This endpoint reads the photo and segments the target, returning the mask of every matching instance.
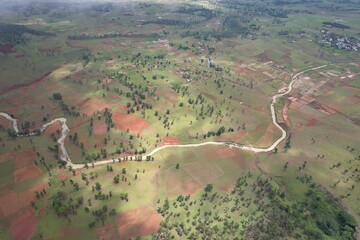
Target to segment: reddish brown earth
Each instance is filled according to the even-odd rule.
[[[62,127],[61,126],[60,121],[59,123],[58,121],[54,123],[47,127],[45,131],[44,132],[45,135],[51,136],[51,135],[56,133],[57,130],[61,130]]]
[[[138,133],[150,125],[151,124],[147,122],[143,119],[134,115],[115,112],[113,115],[112,119],[113,119],[115,127],[118,129],[127,130],[128,128],[130,132],[133,133]]]
[[[93,128],[95,136],[96,135],[106,135],[107,131],[107,127],[105,122],[97,120],[95,120],[93,124]]]
[[[254,161],[248,161],[244,152],[239,151],[236,156],[232,157],[233,162],[234,162],[238,165],[239,169],[243,169],[247,171],[257,171],[257,168]]]
[[[96,239],[99,240],[106,240],[119,239],[119,235],[116,222],[117,221],[113,221],[108,224],[104,226],[98,227],[96,229]]]
[[[62,174],[58,175],[57,180],[59,181],[63,181],[67,179],[68,178],[68,174],[66,173],[60,173]]]
[[[2,95],[9,92],[20,89],[25,88],[23,91],[27,91],[29,87],[30,88],[34,88],[39,87],[37,86],[43,83],[43,82],[48,80],[47,76],[48,77],[51,73],[52,72],[49,72],[45,74],[45,75],[38,79],[32,82],[28,83],[21,84],[17,84],[5,89],[1,89],[0,91],[0,95]]]
[[[0,155],[0,163],[2,163],[12,159],[15,159],[16,157],[16,152],[7,152]]]
[[[0,126],[1,126],[7,129],[8,128],[12,128],[12,126],[11,122],[3,117],[0,117]]]
[[[168,195],[169,196],[173,197],[179,195],[188,195],[188,194],[192,195],[202,188],[202,186],[198,183],[191,177],[189,175],[186,179],[182,179],[175,174],[173,174],[167,179],[166,186],[167,191]]]
[[[10,234],[14,240],[25,240],[30,239],[33,233],[35,232],[37,224],[39,220],[39,219],[35,217],[35,211],[33,208],[29,207],[24,212],[11,222],[11,225],[9,231]]]
[[[41,175],[42,171],[40,168],[34,165],[35,166],[30,166],[26,168],[24,168],[17,170],[14,171],[14,178],[15,182],[21,182],[34,177]]]
[[[48,187],[48,186],[49,185],[45,184],[44,185],[40,185],[31,189],[27,191],[21,192],[16,192],[12,190],[10,190],[5,194],[3,194],[0,198],[0,208],[2,215],[2,216],[6,217],[12,214],[14,214],[18,212],[24,208],[30,206],[30,202],[34,200],[35,198],[35,191],[39,192]]]
[[[119,226],[118,230],[119,236],[120,234],[120,239],[128,239],[132,237],[142,236],[146,236],[154,233],[160,229],[161,218],[156,211],[154,211],[147,206],[142,207],[127,211],[118,215],[117,218],[117,222]]]
[[[18,170],[18,169],[25,168],[34,164],[35,160],[37,159],[37,155],[36,155],[35,151],[31,150],[25,150],[27,151],[18,152],[16,156],[15,163],[15,169]]]
[[[96,111],[101,111],[105,109],[105,108],[109,108],[110,105],[106,103],[104,99],[102,98],[88,98],[78,104],[79,109],[80,107],[80,112],[89,115],[93,115],[91,114],[98,112]]]
[[[179,100],[175,91],[170,88],[168,89],[159,89],[158,94],[159,97],[163,97],[164,98],[169,102],[173,104],[175,104],[179,102]]]
[[[349,97],[347,97],[345,101],[352,104],[360,104],[360,96],[356,95]],[[334,108],[337,110],[340,110],[336,108]]]
[[[220,160],[225,158],[229,158],[233,157],[237,155],[238,151],[231,149],[227,147],[215,147],[211,149],[210,149],[205,152],[206,156],[209,160]]]
[[[180,143],[180,139],[177,137],[172,137],[168,136],[163,138],[163,142],[159,145],[161,146],[166,145],[175,145]]]
[[[310,127],[314,126],[317,122],[318,121],[314,118],[309,121],[308,122],[306,125],[306,126]]]
[[[15,50],[13,45],[11,44],[2,44],[4,45],[0,45],[0,52],[1,52],[5,54],[16,52],[16,50]]]
[[[82,143],[83,143],[85,149],[89,149],[90,147],[90,145],[88,137],[82,134],[80,134],[79,137],[79,142]]]
[[[41,170],[38,166],[36,166],[34,162],[35,162],[37,158],[36,153],[32,150],[28,150],[18,153],[17,153],[15,161],[15,167],[14,176],[15,182],[19,182],[41,175],[42,171]]]

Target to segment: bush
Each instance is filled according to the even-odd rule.
[[[61,101],[62,99],[62,95],[59,93],[53,93],[53,99],[56,100]]]

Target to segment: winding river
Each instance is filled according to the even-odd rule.
[[[285,130],[279,125],[276,119],[275,105],[278,98],[286,95],[292,91],[294,84],[299,76],[304,73],[310,71],[316,70],[324,67],[328,65],[322,65],[322,66],[311,68],[300,72],[296,74],[292,77],[291,81],[288,86],[286,91],[282,92],[279,92],[273,96],[270,105],[271,115],[273,124],[279,129],[282,133],[281,137],[275,141],[272,145],[267,148],[262,148],[254,146],[247,146],[239,144],[234,143],[209,141],[201,143],[193,144],[188,144],[166,145],[158,147],[154,149],[149,153],[145,155],[129,156],[115,159],[119,160],[132,159],[137,159],[140,157],[143,159],[149,157],[162,150],[168,148],[182,148],[197,147],[209,145],[215,145],[226,146],[232,148],[236,148],[257,153],[264,152],[269,152],[274,150],[278,145],[281,142],[285,139],[287,134]],[[60,137],[57,141],[60,151],[59,159],[66,161],[68,166],[70,166],[74,169],[84,168],[84,164],[76,164],[72,162],[69,156],[65,147],[65,140],[70,131],[70,130],[66,123],[67,119],[65,118],[57,118],[45,124],[37,130],[41,133],[46,130],[47,127],[58,121],[61,125],[62,129]],[[17,119],[14,118],[7,113],[3,112],[0,112],[0,116],[1,116],[12,122],[13,129],[19,137],[35,136],[34,132],[27,135],[22,135],[19,133]],[[112,158],[107,160],[98,161],[93,163],[95,166],[105,164],[112,163],[116,160]]]

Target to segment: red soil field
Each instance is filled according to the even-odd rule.
[[[87,136],[86,136],[82,134],[80,134],[79,137],[79,142],[82,143],[83,143],[85,149],[89,149],[90,148],[90,144]]]
[[[14,171],[14,178],[15,182],[21,182],[34,177],[41,175],[42,171],[40,168],[34,165],[35,166],[30,166],[26,168],[24,168],[17,170]]]
[[[27,88],[31,88],[30,87],[34,88],[39,87],[37,86],[43,83],[43,82],[48,80],[47,76],[48,76],[52,73],[50,72],[49,72],[45,74],[45,75],[38,79],[32,82],[24,84],[17,84],[5,89],[1,89],[0,91],[0,95],[2,95],[9,92],[20,89],[25,88],[22,92],[25,91],[27,92]]]
[[[107,104],[103,98],[88,98],[78,104],[79,109],[80,107],[80,112],[88,115],[92,115],[94,112],[101,111],[110,106],[111,105]]]
[[[119,239],[119,235],[116,223],[116,221],[113,221],[108,224],[104,226],[98,227],[96,229],[96,239],[99,240],[106,240]]]
[[[257,171],[257,169],[256,165],[254,161],[248,161],[246,158],[246,154],[240,151],[239,151],[237,155],[233,157],[232,158],[233,162],[234,162],[238,165],[240,169],[243,169],[247,171]]]
[[[0,209],[3,216],[6,217],[10,215],[18,212],[24,208],[30,206],[30,202],[34,200],[35,198],[35,191],[41,192],[44,189],[48,188],[48,184],[43,184],[45,185],[40,185],[29,190],[28,191],[20,192],[19,193],[12,190],[9,191],[5,194],[0,197]]]
[[[106,135],[107,131],[107,127],[105,123],[106,122],[95,120],[94,121],[93,126],[94,134],[97,135]]]
[[[36,153],[32,150],[27,150],[29,151],[25,151],[18,153],[17,153],[15,161],[15,167],[14,176],[15,182],[19,182],[38,176],[42,173],[41,169],[34,164],[34,163],[37,158]]]
[[[160,145],[160,146],[167,145],[174,145],[179,144],[180,140],[178,137],[174,137],[166,136],[168,137],[165,137],[164,136],[163,141]]]
[[[15,159],[16,157],[16,152],[6,152],[8,153],[4,153],[0,155],[0,163],[2,163],[12,159]]]
[[[67,179],[68,178],[68,174],[66,173],[60,173],[62,174],[58,175],[57,180],[59,181],[63,181]]]
[[[133,133],[138,133],[150,125],[151,124],[147,122],[143,119],[139,117],[133,115],[116,112],[113,115],[112,119],[113,119],[115,127],[118,129],[127,130],[128,128],[130,132]]]
[[[3,117],[0,117],[0,126],[1,126],[5,128],[12,128],[12,126],[11,122]]]
[[[141,236],[146,236],[154,233],[159,230],[161,221],[161,217],[156,213],[158,212],[151,210],[148,206],[144,206],[139,208],[127,211],[118,215],[117,218],[117,222],[119,226],[118,231],[121,239],[128,239],[132,237]]]
[[[37,158],[37,157],[36,153],[32,150],[25,150],[27,151],[18,152],[16,156],[15,169],[17,170],[19,169],[28,167],[34,165],[34,163]]]
[[[191,195],[195,194],[198,190],[202,188],[202,186],[193,179],[194,178],[189,177],[185,179],[181,179],[174,174],[167,179],[166,185],[167,193],[170,197],[173,197],[179,195],[186,195],[190,194]]]
[[[7,104],[14,105],[12,106],[18,107],[24,105],[24,104],[35,103],[35,99],[31,97],[13,97],[15,98],[10,98],[6,99]]]
[[[360,96],[355,95],[347,98],[346,97],[346,102],[354,104],[360,104]],[[334,109],[338,110],[340,109],[336,108]]]
[[[306,125],[306,126],[310,127],[314,126],[317,122],[318,121],[314,118],[309,121],[308,122]]]
[[[234,185],[228,184],[227,185],[223,185],[219,187],[219,189],[227,193],[230,193],[234,187]]]
[[[35,217],[35,210],[30,207],[19,216],[11,222],[11,226],[10,227],[9,232],[13,239],[18,240],[25,240],[30,239],[33,233],[35,232],[37,223],[39,219]]]
[[[49,127],[48,126],[44,132],[45,135],[52,136],[50,135],[55,134],[57,130],[61,130],[61,126],[60,122],[56,121],[58,122],[56,122],[52,124]]]
[[[214,147],[210,149],[207,149],[207,151],[205,151],[206,157],[210,160],[218,160],[226,158],[231,158],[237,155],[238,153],[238,151],[227,147]]]
[[[11,44],[2,44],[4,45],[0,45],[0,52],[1,52],[5,54],[12,53],[12,52],[16,52],[16,50],[15,50],[13,45]]]

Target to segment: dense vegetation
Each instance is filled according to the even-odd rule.
[[[254,175],[249,173],[240,177],[235,186],[229,194],[214,191],[211,184],[207,186],[198,198],[180,195],[174,201],[164,200],[158,211],[164,218],[159,232],[154,235],[155,239],[173,238],[202,239],[286,239],[290,238],[303,239],[328,239],[355,239],[355,232],[356,222],[354,218],[341,208],[333,197],[311,182],[311,177],[303,176],[297,181],[305,181],[308,189],[302,200],[290,200],[286,192],[280,190],[272,179],[259,175]]]

